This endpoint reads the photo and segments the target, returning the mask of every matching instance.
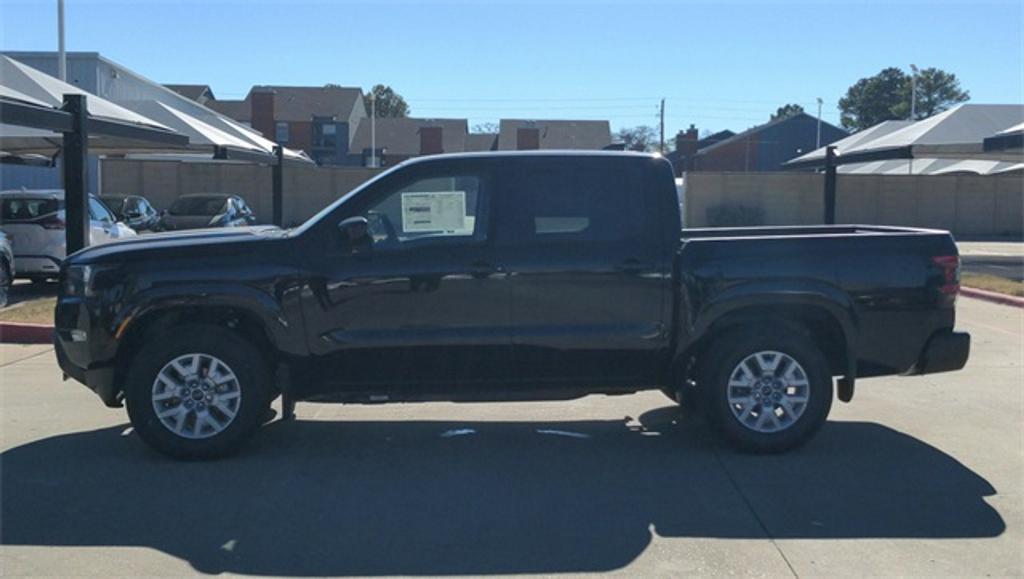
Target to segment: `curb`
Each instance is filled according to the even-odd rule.
[[[1024,308],[1024,298],[1017,297],[981,289],[963,286],[959,289],[961,295],[990,302],[1022,308]]]
[[[51,344],[53,340],[54,327],[49,325],[24,323],[4,322],[0,322],[0,343],[33,344]]]

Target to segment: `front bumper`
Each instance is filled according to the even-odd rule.
[[[115,342],[104,329],[103,324],[98,323],[100,306],[88,303],[79,298],[69,298],[60,296],[56,307],[54,341],[55,351],[59,366],[66,375],[85,385],[96,393],[108,407],[118,407],[122,406],[120,391],[116,384],[115,369]],[[87,339],[76,339],[72,332],[83,332]]]
[[[119,389],[116,388],[114,366],[104,366],[89,368],[76,364],[68,355],[67,344],[74,350],[76,343],[62,339],[59,332],[55,332],[54,341],[55,352],[59,366],[66,375],[83,384],[95,392],[108,407],[119,407],[123,405]]]
[[[926,344],[912,374],[928,374],[960,370],[965,366],[969,356],[970,348],[970,334],[963,332],[956,332],[949,330],[944,330],[933,335]]]

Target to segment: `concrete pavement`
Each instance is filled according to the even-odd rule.
[[[957,242],[964,270],[971,273],[991,275],[1017,281],[1024,281],[1024,242]]]
[[[154,455],[129,431],[123,411],[106,409],[82,385],[62,381],[48,347],[0,347],[0,407],[3,411],[1,573],[12,575],[179,575],[200,572],[264,575],[541,574],[612,572],[627,575],[737,574],[750,575],[1022,575],[1024,534],[1024,397],[1024,310],[962,298],[958,325],[974,335],[973,353],[967,369],[959,373],[862,381],[852,404],[835,403],[829,423],[809,446],[782,456],[745,456],[720,447],[699,421],[683,415],[658,393],[546,403],[390,405],[357,407],[299,404],[297,422],[269,425],[241,456],[214,463],[178,463]]]

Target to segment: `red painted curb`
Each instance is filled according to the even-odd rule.
[[[1017,307],[1024,308],[1024,298],[1017,297],[990,291],[981,289],[962,286],[960,289],[960,294],[965,296],[983,300],[995,303]]]
[[[39,344],[49,344],[53,342],[53,337],[54,327],[49,325],[22,323],[4,322],[0,322],[0,343]]]

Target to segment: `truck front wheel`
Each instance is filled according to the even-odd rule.
[[[201,459],[221,457],[236,452],[260,425],[271,401],[271,372],[255,347],[236,333],[222,327],[202,324],[175,326],[166,334],[152,337],[134,356],[126,376],[125,391],[128,414],[134,429],[143,441],[159,452],[176,458]]]
[[[712,354],[703,366],[701,385],[705,411],[709,420],[726,439],[740,450],[761,453],[774,453],[786,451],[802,444],[811,438],[824,423],[830,410],[833,393],[832,380],[825,357],[809,339],[800,334],[790,332],[778,335],[762,334],[747,335],[734,333],[716,342],[711,348]]]

